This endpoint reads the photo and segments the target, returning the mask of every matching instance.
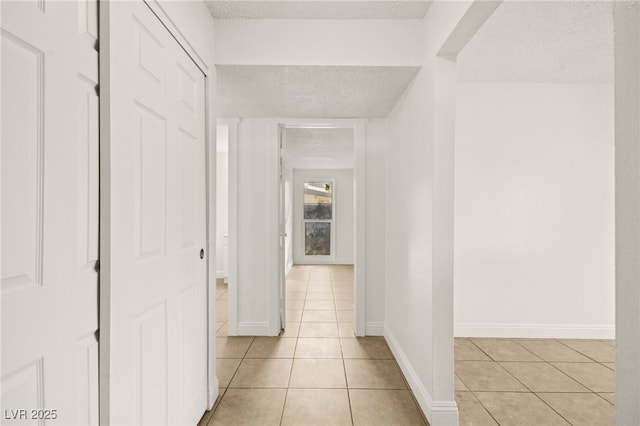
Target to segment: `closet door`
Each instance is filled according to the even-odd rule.
[[[196,424],[206,409],[207,373],[206,217],[205,166],[205,92],[204,75],[150,9],[143,1],[101,2],[102,22],[108,35],[102,41],[103,90],[108,90],[108,99],[104,98],[102,161],[102,196],[109,206],[103,213],[103,270],[105,274],[101,293],[104,303],[101,318],[101,376],[103,380],[101,413],[103,424]]]

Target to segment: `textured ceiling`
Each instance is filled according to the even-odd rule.
[[[217,114],[222,117],[269,117],[314,118],[386,117],[419,69],[418,67],[322,66],[273,66],[217,65]]]
[[[564,1],[504,1],[458,57],[459,71],[459,82],[529,82],[568,83],[613,82],[613,36],[612,7],[610,2]]]
[[[431,1],[412,1],[408,0],[400,1],[377,0],[345,1],[334,0],[316,1],[306,0],[284,1],[271,0],[253,1],[234,0],[228,1],[204,0],[214,18],[219,19],[420,19],[424,17]]]
[[[307,129],[294,128],[285,130],[285,166],[289,168],[354,168],[354,133],[352,128],[322,129]]]

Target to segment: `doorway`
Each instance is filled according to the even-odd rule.
[[[294,120],[278,124],[278,166],[279,204],[278,225],[279,229],[278,248],[278,311],[279,329],[285,329],[287,320],[287,276],[295,262],[300,262],[300,267],[292,276],[304,276],[308,272],[310,278],[313,264],[337,264],[339,251],[345,251],[343,261],[348,262],[353,259],[353,271],[334,269],[334,274],[345,273],[353,278],[353,331],[356,336],[365,336],[364,313],[365,290],[364,263],[364,121],[336,120],[325,122],[307,122]],[[338,205],[336,181],[338,175],[343,175],[344,204],[354,207],[351,215],[348,208],[343,209],[346,216],[353,219],[352,234],[337,244],[341,230],[334,202]],[[309,203],[308,212],[305,219],[305,186],[323,181],[325,186],[314,191],[324,192],[323,201],[331,200],[331,211],[313,219],[314,203]],[[315,275],[330,278],[332,274],[331,270],[316,268]],[[320,235],[312,231],[321,226],[325,232]],[[353,171],[335,172],[341,169],[349,170],[352,165]],[[330,229],[335,218],[335,231]],[[300,311],[292,310],[291,314],[296,315]],[[349,315],[348,309],[343,315]],[[315,244],[315,251],[310,247]],[[347,225],[344,231],[349,232]],[[326,196],[331,191],[331,197]]]

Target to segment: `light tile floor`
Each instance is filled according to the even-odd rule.
[[[615,342],[611,340],[509,339],[495,339],[457,338],[455,344],[456,399],[460,415],[460,425],[614,425]]]
[[[226,320],[228,313],[226,284],[219,283],[217,298],[217,372],[220,385],[220,395],[213,410],[205,413],[198,426],[273,425],[317,425],[321,426],[344,425],[423,425],[427,424],[385,340],[380,337],[355,338],[353,334],[353,268],[349,266],[295,266],[287,276],[287,328],[279,337],[228,337]]]
[[[217,371],[220,384],[220,395],[213,410],[205,413],[198,426],[265,425],[427,425],[386,342],[379,337],[353,338],[353,269],[345,266],[295,266],[287,277],[287,328],[279,337],[227,337],[227,286],[219,282],[217,298]],[[476,426],[491,425],[614,425],[615,342],[610,340],[504,339],[455,338],[455,394],[460,416],[460,425]]]

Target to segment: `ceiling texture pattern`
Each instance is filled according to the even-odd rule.
[[[368,67],[346,66],[281,66],[257,65],[253,66],[217,65],[217,107],[220,115],[228,117],[270,117],[317,118],[386,117],[420,68],[416,67]]]
[[[613,35],[612,2],[595,1],[507,1],[501,4],[486,23],[458,56],[458,76],[460,82],[510,83],[608,83],[613,81]]]
[[[237,0],[227,1],[204,0],[214,18],[219,19],[420,19],[424,17],[431,1],[417,1],[413,0],[395,1],[376,0],[354,1],[327,0],[321,1],[304,0],[288,1],[265,0],[259,1],[241,1]]]
[[[285,133],[285,168],[354,168],[354,132],[352,128],[286,128]]]

